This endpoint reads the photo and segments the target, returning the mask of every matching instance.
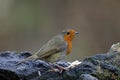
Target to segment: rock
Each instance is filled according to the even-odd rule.
[[[114,49],[115,43],[114,46],[112,46],[109,52],[102,54],[97,54],[93,56],[88,57],[81,61],[67,62],[62,61],[54,63],[55,64],[50,64],[44,61],[40,60],[36,60],[32,59],[23,63],[19,65],[16,64],[23,59],[27,58],[27,57],[31,56],[31,53],[26,51],[18,53],[19,52],[13,51],[0,52],[0,80],[120,80],[120,52],[118,49]],[[61,72],[59,72],[60,70],[56,64],[66,69]],[[58,70],[59,71],[54,71],[56,70]],[[115,50],[112,50],[113,49]],[[53,69],[54,67],[54,70]]]
[[[98,80],[98,79],[89,74],[82,74],[78,80]]]

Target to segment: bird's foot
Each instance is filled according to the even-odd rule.
[[[55,68],[51,67],[51,70],[48,71],[52,71],[62,73],[64,71],[68,70],[68,67],[64,67],[57,64],[53,64],[58,68]]]

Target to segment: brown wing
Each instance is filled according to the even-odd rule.
[[[51,49],[53,50],[50,50],[40,55],[39,54],[40,58],[46,58],[52,55],[59,53],[60,51],[56,49]]]
[[[34,54],[36,54],[40,57],[38,58],[45,58],[57,53],[64,51],[67,47],[66,43],[67,44],[61,37],[63,36],[56,36],[53,38],[44,45],[42,47],[39,51]]]

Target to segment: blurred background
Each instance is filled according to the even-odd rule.
[[[0,51],[9,51],[7,50],[20,52],[23,51],[28,51],[33,53],[35,52],[45,43],[52,37],[57,34],[63,30],[68,28],[72,28],[80,32],[80,34],[76,36],[73,42],[73,47],[72,54],[69,55],[67,59],[71,61],[78,59],[80,60],[88,56],[95,55],[93,54],[103,53],[107,52],[112,44],[120,41],[120,1],[118,0],[0,0]]]

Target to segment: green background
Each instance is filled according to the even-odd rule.
[[[63,30],[68,28],[72,28],[80,32],[80,34],[76,36],[73,42],[73,48],[72,52],[73,53],[68,56],[68,60],[73,60],[80,59],[78,60],[85,58],[86,56],[90,56],[99,53],[103,53],[107,52],[112,44],[120,41],[120,1],[118,0],[0,0],[0,51],[4,51],[8,50],[13,51],[29,51],[33,53],[35,52],[45,43],[53,36],[57,34]]]

